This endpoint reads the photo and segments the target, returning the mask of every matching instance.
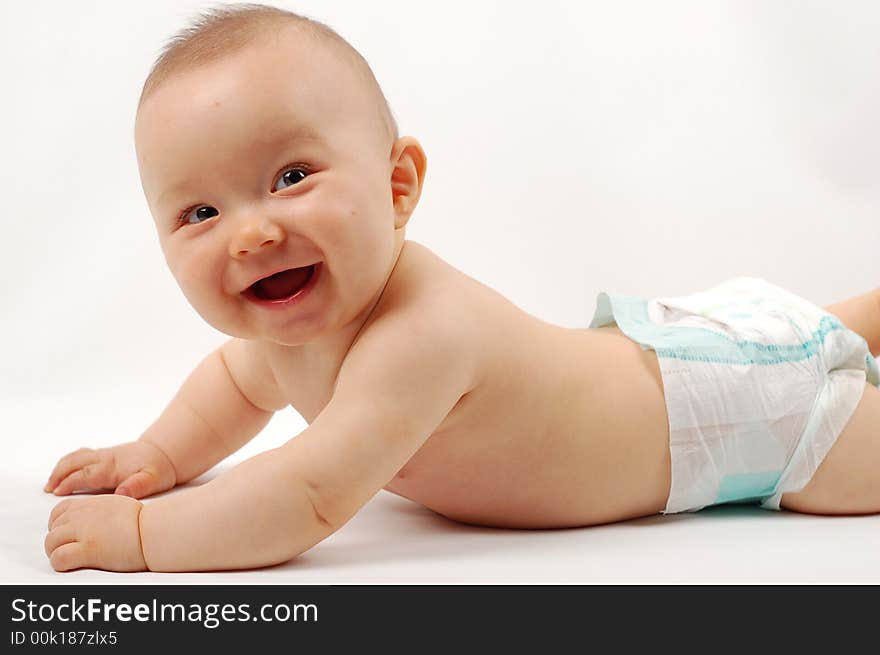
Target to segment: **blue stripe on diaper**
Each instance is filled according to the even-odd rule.
[[[727,364],[746,365],[770,365],[803,360],[815,356],[826,335],[835,330],[846,330],[845,326],[837,319],[829,315],[822,317],[819,327],[808,341],[795,345],[764,344],[752,341],[737,341],[729,337],[704,328],[656,324],[649,319],[647,311],[647,301],[641,297],[618,295],[611,297],[605,293],[599,293],[596,314],[590,327],[598,327],[614,322],[631,338],[654,349],[659,357]]]
[[[715,504],[719,504],[768,496],[774,493],[775,487],[781,476],[782,471],[770,471],[766,472],[759,472],[728,475],[722,478]]]
[[[878,366],[877,360],[869,353],[866,357],[866,361],[867,381],[877,387],[880,387],[880,366]]]

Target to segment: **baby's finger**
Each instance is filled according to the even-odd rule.
[[[69,475],[73,471],[87,465],[97,462],[98,458],[96,450],[87,448],[81,448],[61,458],[51,473],[47,484],[45,488],[46,492],[51,492],[59,482]]]
[[[76,532],[74,526],[68,524],[51,530],[47,535],[44,541],[44,549],[47,556],[51,557],[52,552],[57,548],[65,544],[77,541]]]
[[[60,546],[53,551],[50,556],[50,563],[55,570],[60,572],[80,568],[84,565],[85,559],[85,552],[81,543],[77,542],[70,542]]]
[[[159,490],[159,484],[155,476],[146,470],[140,470],[121,482],[115,491],[115,494],[128,496],[137,499],[150,495]]]
[[[48,483],[54,485],[71,471],[98,459],[95,449],[85,448],[80,448],[75,451],[69,453],[60,458],[53,469],[49,477]]]
[[[64,495],[80,491],[95,491],[107,488],[100,470],[96,465],[88,465],[75,471],[62,480],[52,492],[56,495]]]
[[[52,523],[68,509],[69,509],[74,499],[67,499],[62,501],[55,506],[50,513],[48,521],[47,529],[51,529]]]
[[[79,490],[83,489],[87,486],[85,480],[85,475],[82,468],[79,470],[75,471],[62,480],[52,492],[55,496],[67,495]]]
[[[67,523],[70,521],[70,512],[64,512],[56,518],[50,522],[48,529],[51,531],[58,527]]]

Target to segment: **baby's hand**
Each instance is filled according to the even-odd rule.
[[[139,501],[118,495],[102,495],[92,498],[65,499],[53,508],[48,521],[49,531],[44,543],[45,551],[55,571],[66,571],[78,568],[93,568],[119,572],[148,571],[143,555],[140,541],[138,520],[142,505]]]
[[[92,491],[112,490],[116,493],[134,498],[141,498],[173,488],[176,483],[176,475],[173,465],[164,453],[151,443],[143,441],[136,441],[108,448],[95,449],[83,448],[62,457],[56,465],[44,490],[59,495],[65,495],[80,491]]]

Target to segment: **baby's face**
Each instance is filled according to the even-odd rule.
[[[391,188],[391,138],[381,130],[376,106],[358,75],[330,49],[292,38],[251,47],[236,56],[168,79],[142,104],[136,122],[135,139],[142,184],[168,266],[190,303],[207,322],[228,335],[298,346],[350,323],[380,293],[394,263],[396,231]],[[314,287],[299,301],[278,312],[252,300],[246,290],[254,281],[284,269],[306,266],[321,261]]]

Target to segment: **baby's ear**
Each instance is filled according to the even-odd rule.
[[[398,139],[393,145],[391,155],[391,163],[392,167],[391,178],[392,200],[395,213],[395,228],[399,229],[405,225],[416,206],[420,197],[426,169],[426,156],[420,144],[414,137],[406,136]]]

